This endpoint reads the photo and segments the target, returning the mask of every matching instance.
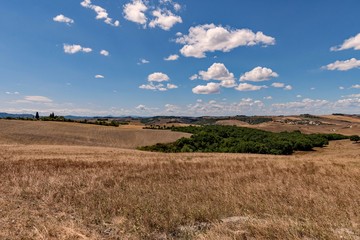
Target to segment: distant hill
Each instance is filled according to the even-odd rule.
[[[5,118],[9,117],[14,118],[32,118],[35,116],[31,114],[11,114],[3,112],[0,112],[0,118]]]

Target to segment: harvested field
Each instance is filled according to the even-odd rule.
[[[298,125],[273,121],[274,122],[267,122],[259,124],[252,125],[245,122],[240,121],[236,120],[225,120],[217,121],[217,124],[221,125],[225,125],[254,128],[273,132],[290,131],[300,130],[303,133],[309,134],[314,133],[336,133],[346,135],[360,135],[360,118],[348,116],[324,115],[326,116],[320,116],[316,121],[321,121],[324,125]],[[302,120],[302,118],[295,116],[288,116],[284,117],[274,117],[275,120],[288,120],[297,121]]]
[[[94,146],[115,147],[131,149],[149,144],[164,143],[172,142],[182,137],[190,136],[190,134],[167,131],[145,130],[138,126],[126,126],[117,127],[101,126],[86,124],[73,123],[55,122],[31,121],[0,120],[0,143],[7,144],[55,145],[67,145]]]
[[[250,124],[249,123],[237,120],[220,120],[215,123],[218,125],[232,126],[245,127],[249,127]]]
[[[344,121],[348,122],[357,123],[359,124],[360,122],[360,117],[349,116],[335,115],[325,115],[321,117],[329,119],[331,120]]]
[[[75,142],[70,146],[58,139],[50,144],[43,145],[44,140],[34,133],[33,142],[21,142],[21,137],[11,138],[11,142],[6,142],[6,136],[11,135],[11,131],[7,130],[1,132],[0,156],[0,239],[183,239],[360,239],[360,144],[355,144],[347,140],[331,142],[329,146],[312,152],[303,152],[288,156],[278,156],[247,154],[208,154],[202,153],[168,154],[143,152],[135,150],[90,145],[85,147],[83,141]],[[84,126],[97,130],[99,126]],[[19,132],[14,125],[12,131]],[[49,129],[48,123],[41,122]],[[102,127],[111,131],[110,127]],[[21,128],[24,122],[19,122]]]
[[[256,125],[252,125],[248,127],[254,128],[275,132],[288,131],[292,131],[299,130],[303,133],[309,134],[314,133],[336,133],[346,135],[351,135],[355,134],[360,135],[360,124],[356,123],[346,123],[327,125],[318,125],[320,126],[312,125],[292,125],[284,123],[272,122],[268,122],[270,123],[264,123]]]

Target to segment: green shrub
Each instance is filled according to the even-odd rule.
[[[349,137],[351,141],[353,141],[357,143],[359,140],[360,142],[360,136],[356,135],[353,135]]]
[[[316,147],[322,147],[328,144],[329,141],[334,140],[346,139],[348,137],[338,134],[303,134],[299,131],[275,133],[255,129],[232,126],[227,126],[210,125],[204,126],[171,127],[172,131],[179,131],[193,134],[190,138],[182,138],[173,143],[167,144],[157,144],[153,146],[141,147],[142,150],[166,152],[214,152],[249,153],[272,154],[276,154],[287,155],[291,154],[295,151],[309,151]]]

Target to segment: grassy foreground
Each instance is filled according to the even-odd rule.
[[[360,235],[360,177],[359,144],[353,144],[348,140],[331,142],[329,146],[312,153],[303,153],[290,156],[274,156],[264,155],[195,153],[173,154],[152,153],[111,148],[70,146],[0,145],[0,239],[181,239],[358,239]]]

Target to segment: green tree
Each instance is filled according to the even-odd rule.
[[[39,118],[39,113],[37,111],[35,117],[38,121],[40,117]]]
[[[360,136],[356,135],[352,135],[351,137],[350,135],[350,140],[355,142],[356,143],[360,141]]]

